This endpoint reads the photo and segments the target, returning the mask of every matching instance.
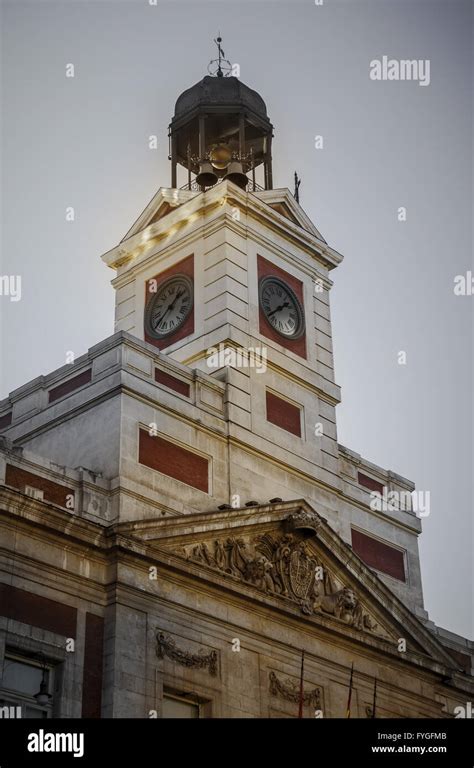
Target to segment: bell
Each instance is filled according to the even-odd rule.
[[[201,163],[199,173],[196,178],[196,181],[199,186],[208,187],[213,186],[217,182],[218,178],[212,167],[211,162],[206,161]]]
[[[237,161],[232,161],[228,167],[228,171],[224,178],[224,180],[232,182],[238,186],[243,189],[247,186],[249,179],[243,171],[241,162]]]
[[[209,158],[212,165],[214,169],[220,170],[224,170],[227,168],[232,157],[232,151],[227,145],[223,144],[218,144],[211,149],[209,153]]]

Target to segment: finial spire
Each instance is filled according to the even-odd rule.
[[[301,179],[298,176],[297,172],[295,170],[294,177],[294,197],[297,203],[299,203],[299,188],[301,183]]]
[[[218,58],[210,61],[208,68],[209,74],[219,77],[229,76],[232,66],[230,62],[225,58],[225,54],[221,45],[222,39],[219,31],[218,36],[214,41],[218,49]]]

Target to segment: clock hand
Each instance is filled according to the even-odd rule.
[[[165,317],[169,311],[172,305],[170,304],[163,313],[163,314],[156,319],[155,324],[155,329],[159,324]]]
[[[155,328],[158,326],[165,317],[168,312],[172,309],[177,299],[184,293],[184,289],[177,293],[173,300],[168,306],[164,313],[155,321]]]
[[[154,324],[155,329],[156,329],[163,319],[164,319],[168,312],[170,308],[169,305],[168,307],[162,315],[157,318]]]
[[[278,312],[282,309],[289,306],[289,301],[285,302],[276,308],[267,315],[267,317],[270,317],[277,312]]]
[[[171,304],[170,303],[169,309],[172,309],[177,299],[181,297],[181,296],[184,292],[184,289],[183,289],[179,291],[178,292],[175,297]]]

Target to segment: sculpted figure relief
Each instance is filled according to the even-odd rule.
[[[301,534],[294,532],[276,536],[266,533],[251,541],[238,538],[217,539],[211,544],[202,543],[192,546],[187,559],[205,565],[253,586],[270,596],[278,596],[298,604],[302,612],[308,615],[319,613],[327,615],[358,630],[383,634],[364,610],[355,591],[348,587],[335,582]]]
[[[244,573],[244,579],[251,582],[260,589],[270,592],[275,592],[275,583],[272,574],[274,566],[266,557],[262,555],[247,563]]]
[[[332,594],[326,594],[315,601],[314,607],[316,610],[320,609],[324,612],[331,614],[347,623],[353,624],[359,604],[359,602],[354,592],[350,588],[345,587]]]

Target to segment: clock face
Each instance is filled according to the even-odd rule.
[[[159,285],[157,292],[149,301],[145,311],[145,327],[148,334],[151,338],[161,339],[176,332],[190,315],[193,304],[193,284],[190,278],[185,275],[176,275]]]
[[[267,320],[277,333],[288,339],[299,339],[305,331],[304,314],[302,306],[294,291],[279,278],[271,276],[263,278],[259,285],[259,296],[260,304]]]

